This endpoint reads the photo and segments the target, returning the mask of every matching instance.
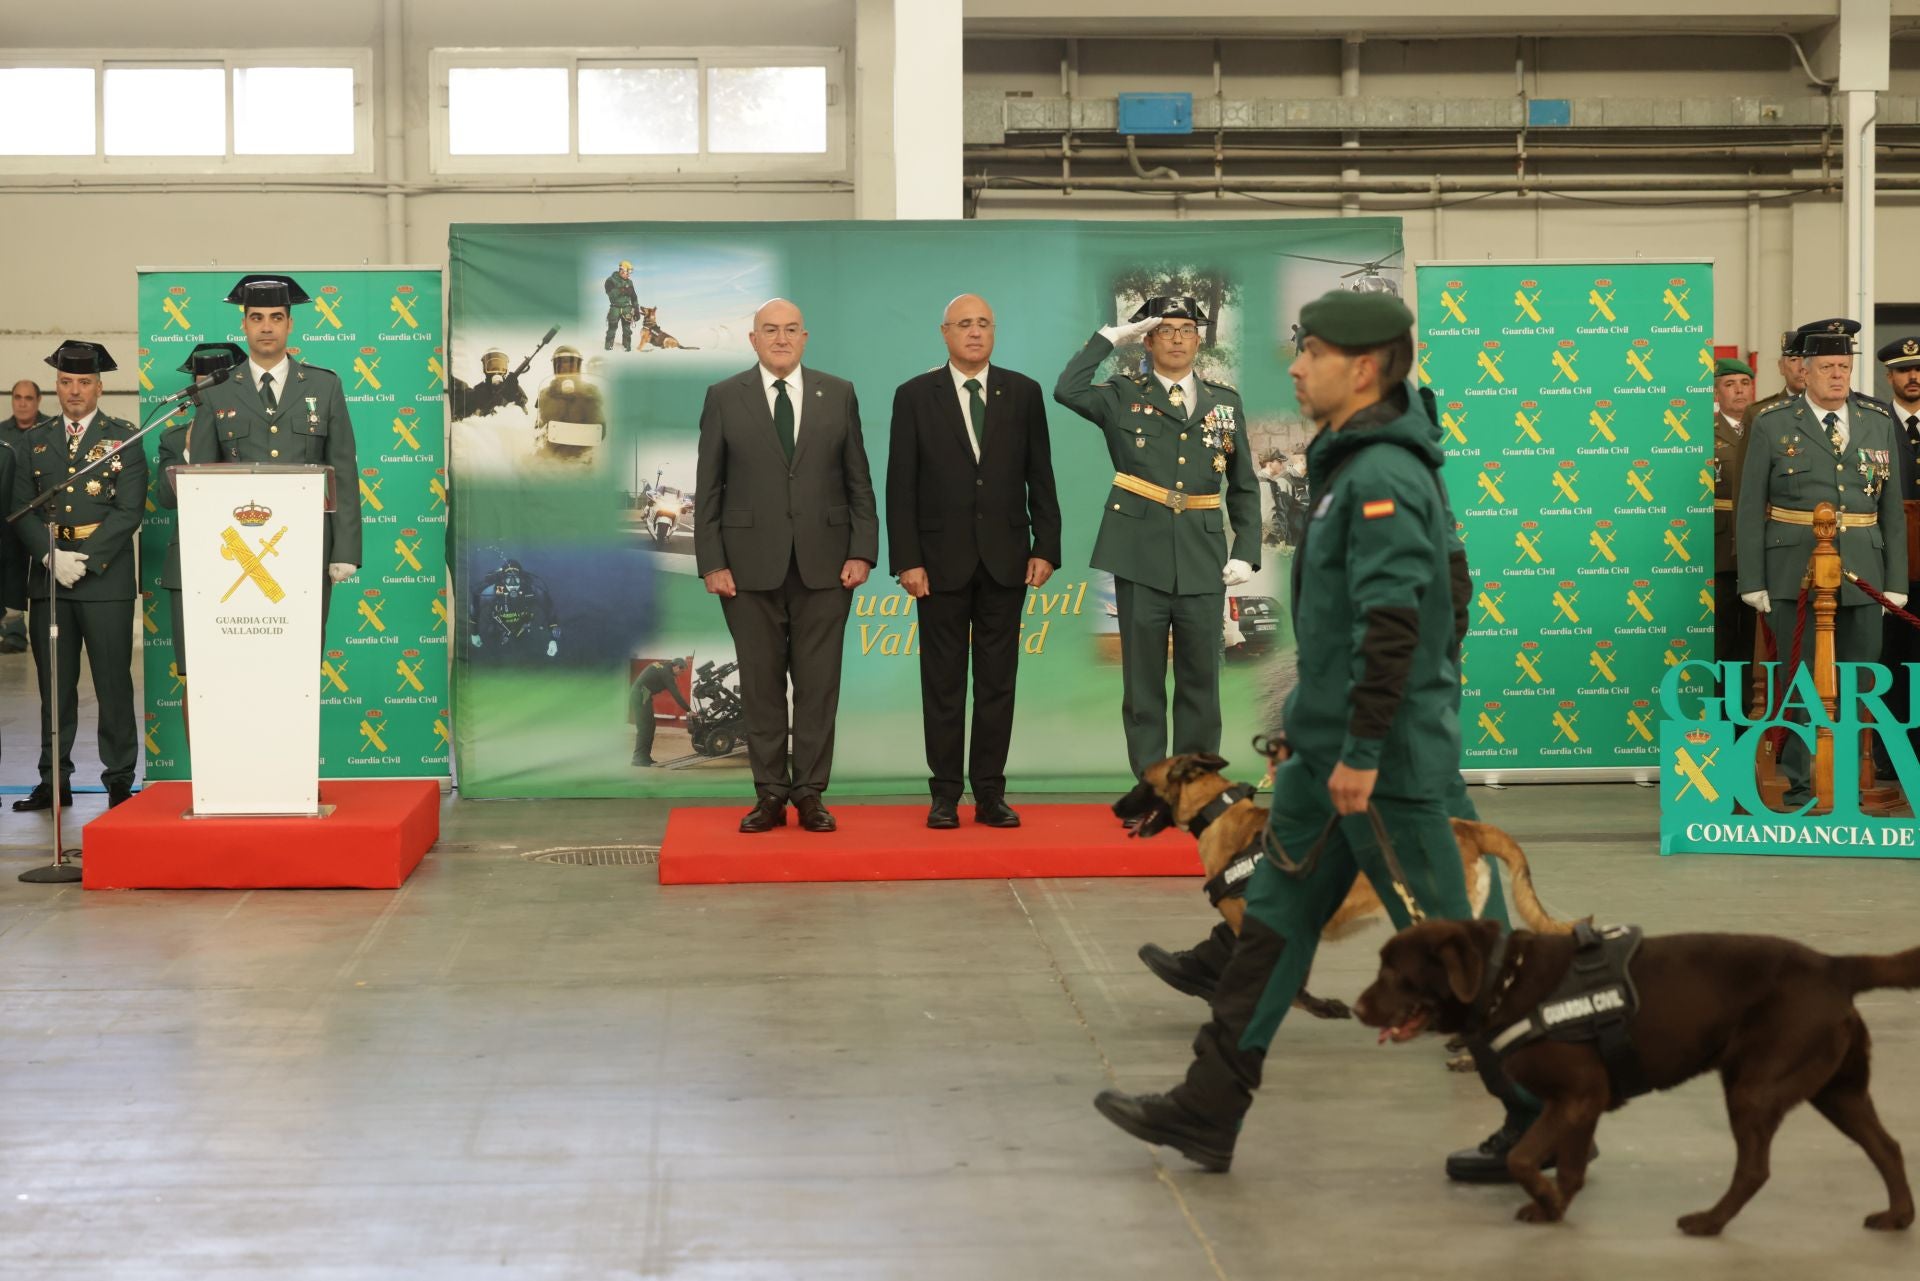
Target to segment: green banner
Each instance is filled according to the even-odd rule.
[[[1199,373],[1240,386],[1263,495],[1261,572],[1223,602],[1225,753],[1250,774],[1249,737],[1273,726],[1293,675],[1287,582],[1306,492],[1299,468],[1311,427],[1296,414],[1280,348],[1303,301],[1356,280],[1395,279],[1401,232],[1396,219],[1184,223],[999,222],[454,226],[451,245],[452,443],[457,502],[454,564],[460,611],[454,685],[461,789],[472,795],[746,796],[750,791],[729,638],[719,606],[694,572],[691,529],[698,419],[707,386],[754,365],[747,339],[754,309],[770,296],[788,296],[802,308],[810,335],[803,363],[854,382],[884,528],[890,408],[896,386],[946,359],[938,324],[948,300],[979,292],[997,311],[994,361],[1048,387],[1096,328],[1129,315],[1144,294],[1195,295],[1207,311]],[[1114,468],[1099,430],[1049,402],[1050,439],[1064,520],[1064,565],[1027,599],[1010,776],[1016,790],[1119,790],[1129,780],[1120,721],[1121,688],[1112,580],[1087,564]],[[884,544],[874,577],[856,593],[847,628],[833,780],[836,789],[921,792],[925,787],[916,612],[889,572]],[[630,684],[648,662],[689,657],[691,717],[669,695],[630,710]],[[653,768],[635,767],[635,712],[654,721]],[[1117,353],[1107,369],[1137,370],[1145,355],[1137,345]],[[632,307],[617,280],[621,262],[631,262]]]
[[[360,475],[335,481],[359,486],[363,513],[363,565],[355,577],[333,588],[323,657],[315,678],[321,694],[321,774],[327,778],[445,777],[450,769],[451,732],[447,652],[449,625],[446,544],[445,380],[441,273],[436,268],[287,268],[314,300],[294,308],[290,355],[340,375],[353,420]],[[148,270],[139,274],[139,374],[143,415],[191,379],[177,368],[200,342],[244,342],[238,308],[221,301],[245,270]],[[190,771],[182,718],[186,685],[173,660],[169,594],[158,583],[174,516],[150,494],[141,539],[146,703],[146,777],[151,780],[188,778]],[[146,437],[147,455],[157,485],[155,458],[162,427]],[[166,425],[187,421],[193,410],[183,407]]]
[[[1428,263],[1418,265],[1419,379],[1438,396],[1448,456],[1447,476],[1475,580],[1472,629],[1465,644],[1462,721],[1466,768],[1500,772],[1659,766],[1658,690],[1665,673],[1695,655],[1712,657],[1712,272],[1708,262],[1636,262]]]

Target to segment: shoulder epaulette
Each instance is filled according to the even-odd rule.
[[[1853,403],[1872,410],[1884,417],[1892,418],[1891,414],[1884,403],[1875,398],[1859,393],[1850,393],[1850,399]]]
[[[1202,378],[1201,381],[1208,385],[1237,393],[1237,387],[1233,384],[1213,378]]]
[[[1755,417],[1756,425],[1760,419],[1776,413],[1783,412],[1800,402],[1798,397],[1780,399],[1771,404],[1765,405]]]

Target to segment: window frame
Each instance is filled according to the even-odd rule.
[[[92,155],[0,155],[0,174],[85,176],[192,175],[371,174],[375,167],[371,81],[374,52],[369,48],[306,48],[300,49],[84,51],[14,50],[0,57],[0,68],[71,68],[94,72],[94,151]],[[346,155],[284,154],[234,154],[236,96],[234,74],[236,70],[283,67],[347,68],[353,72],[354,152]],[[106,151],[106,73],[111,69],[217,69],[223,72],[225,136],[223,155],[108,155]]]
[[[436,48],[429,52],[431,163],[435,176],[572,175],[600,177],[611,174],[839,178],[849,174],[850,160],[846,49],[834,46],[726,47],[611,47],[557,46],[528,48]],[[568,137],[565,155],[456,155],[450,152],[449,73],[453,68],[561,67],[568,72]],[[580,154],[580,69],[663,66],[690,65],[696,70],[699,98],[698,153]],[[825,67],[826,79],[826,151],[820,152],[711,153],[708,149],[709,115],[708,71],[714,68],[779,66]]]

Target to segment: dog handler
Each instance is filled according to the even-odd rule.
[[[1109,1120],[1144,1141],[1173,1147],[1205,1168],[1224,1172],[1261,1075],[1266,1050],[1309,971],[1321,930],[1362,871],[1371,879],[1397,928],[1421,914],[1463,919],[1472,916],[1446,803],[1459,778],[1457,591],[1450,555],[1455,519],[1439,474],[1444,457],[1406,379],[1412,368],[1411,314],[1397,297],[1334,291],[1302,309],[1300,351],[1290,370],[1301,408],[1324,426],[1307,451],[1310,489],[1316,497],[1294,565],[1293,603],[1300,677],[1283,710],[1290,753],[1277,770],[1264,853],[1248,888],[1246,919],[1210,1001],[1214,1018],[1199,1031],[1187,1078],[1166,1094],[1132,1095],[1106,1089],[1094,1103]]]

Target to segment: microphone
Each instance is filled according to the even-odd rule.
[[[229,366],[196,378],[191,385],[156,402],[163,405],[193,399],[203,392],[227,380],[231,376],[233,367]]]

